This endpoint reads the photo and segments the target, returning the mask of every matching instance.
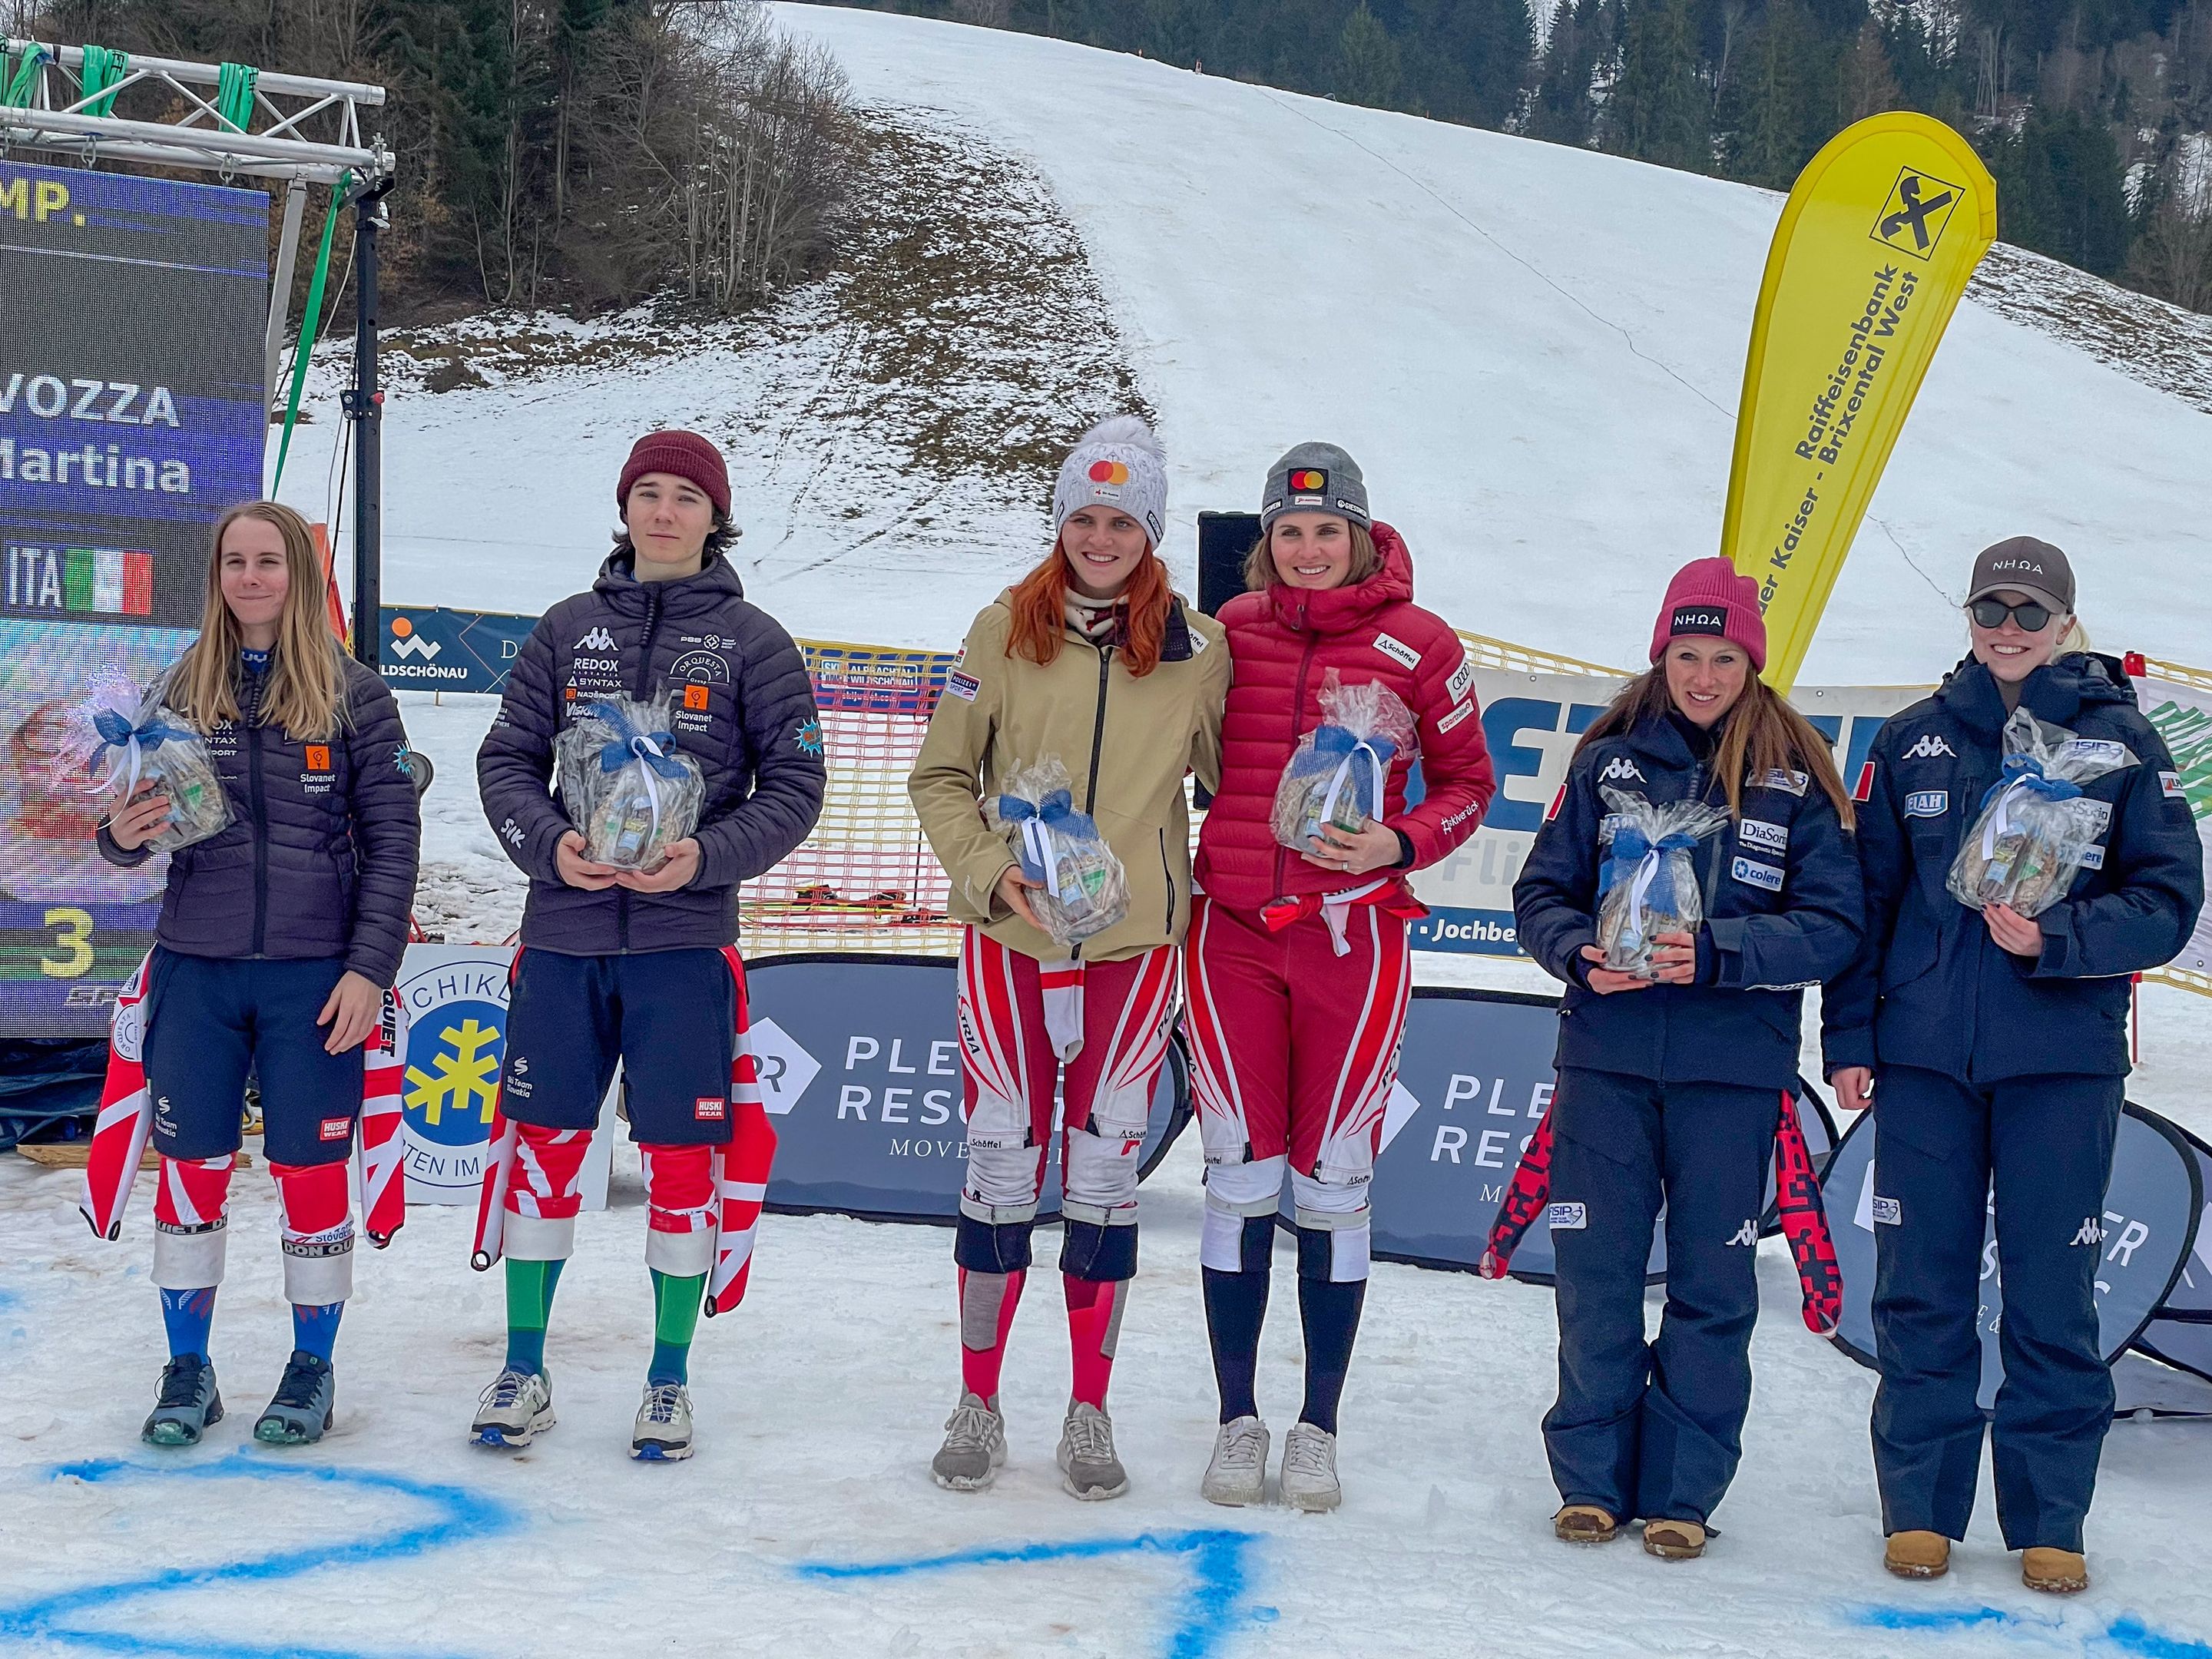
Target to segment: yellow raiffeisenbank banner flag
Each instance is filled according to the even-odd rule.
[[[1722,552],[1759,583],[1769,641],[1765,681],[1785,693],[1794,683],[1826,603],[1949,318],[1996,231],[1996,185],[1969,144],[1945,125],[1917,113],[1886,112],[1856,123],[1832,138],[1806,167],[1791,192],[1771,243],[1750,339],[1722,539]]]

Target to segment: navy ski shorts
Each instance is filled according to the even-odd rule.
[[[735,991],[728,964],[718,949],[699,948],[620,955],[569,956],[535,947],[520,951],[513,975],[500,1110],[511,1121],[550,1128],[582,1129],[594,1127],[618,1059],[623,1066],[624,1098],[634,1141],[659,1146],[721,1145],[732,1139],[729,1099],[733,1060]]]
[[[240,1149],[245,1091],[250,1071],[259,1081],[266,1156],[274,1163],[301,1166],[338,1163],[349,1156],[362,1103],[364,1058],[361,1046],[333,1056],[324,1049],[330,1029],[315,1021],[345,969],[344,958],[236,959],[195,957],[158,947],[149,975],[149,1024],[143,1054],[153,1111],[152,1145],[173,1159],[210,1158]]]

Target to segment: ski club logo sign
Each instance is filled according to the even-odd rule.
[[[949,1222],[957,1215],[966,1150],[956,1012],[956,965],[951,959],[854,954],[768,957],[746,964],[750,1039],[765,1106],[780,1142],[767,1197],[772,1209],[839,1212],[877,1218]],[[1148,1173],[1187,1121],[1189,1110],[1186,1073],[1179,1048],[1172,1049],[1154,1097],[1141,1167]],[[1040,1204],[1041,1219],[1056,1217],[1060,1196],[1056,1132]]]
[[[2152,1334],[2189,1330],[2203,1293],[2183,1282],[2185,1270],[2194,1266],[2193,1285],[2207,1283],[2202,1261],[2191,1263],[2211,1162],[2175,1125],[2130,1103],[2121,1116],[2110,1179],[2100,1213],[2067,1222],[2069,1247],[2098,1252],[2094,1281],[2103,1357],[2112,1364],[2133,1344],[2163,1359]],[[1855,1122],[1827,1164],[1821,1185],[1844,1285],[1843,1312],[1836,1344],[1863,1365],[1875,1364],[1871,1309],[1876,1225],[1910,1226],[1911,1218],[1875,1186],[1876,1119],[1869,1113]],[[1981,1257],[1977,1329],[1981,1340],[1980,1407],[1990,1411],[2003,1375],[1998,1337],[2002,1315],[2002,1293],[1993,1216],[1986,1225]]]
[[[1871,234],[1874,240],[1909,256],[1924,260],[1931,257],[1963,192],[1961,188],[1908,167],[1901,167]]]
[[[513,947],[416,945],[408,947],[396,989],[409,1019],[402,1096],[404,1146],[402,1162],[410,1203],[474,1204],[477,1198],[504,1057]]]

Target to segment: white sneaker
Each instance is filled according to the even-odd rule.
[[[556,1424],[549,1376],[543,1373],[526,1373],[507,1368],[480,1395],[479,1408],[471,1427],[474,1443],[495,1448],[520,1449],[528,1446],[537,1436]]]
[[[635,1425],[629,1455],[640,1461],[681,1461],[693,1455],[693,1422],[687,1388],[678,1383],[647,1384]]]
[[[1129,1487],[1127,1474],[1115,1455],[1110,1417],[1086,1402],[1076,1401],[1070,1404],[1055,1457],[1063,1474],[1063,1488],[1081,1501],[1097,1501],[1115,1498],[1125,1494]]]
[[[1287,1437],[1280,1474],[1282,1500],[1294,1508],[1308,1511],[1327,1511],[1340,1506],[1342,1494],[1335,1468],[1336,1437],[1302,1420],[1294,1425]]]
[[[1243,1506],[1262,1503],[1271,1436],[1265,1424],[1255,1415],[1245,1415],[1219,1426],[1211,1460],[1201,1485],[1201,1495],[1209,1502],[1227,1506]]]
[[[945,1441],[932,1462],[933,1478],[939,1486],[954,1491],[976,1491],[989,1486],[1006,1458],[1003,1417],[972,1391],[964,1394],[947,1422]]]

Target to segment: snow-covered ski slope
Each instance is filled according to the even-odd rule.
[[[1081,233],[1142,386],[1162,413],[1176,516],[1255,504],[1266,464],[1296,439],[1330,436],[1362,459],[1377,509],[1408,533],[1421,597],[1462,627],[1606,661],[1637,662],[1664,572],[1716,547],[1752,307],[1780,199],[1771,193],[1597,155],[1289,94],[1043,39],[854,10],[781,5],[779,19],[831,46],[864,100],[940,110],[1036,164]],[[2185,660],[2212,659],[2212,416],[1968,302],[1950,329],[1838,586],[1803,677],[1810,684],[1925,680],[1960,654],[1956,601],[1973,550],[2005,533],[2038,533],[2075,555],[2091,629],[2103,641]]]

